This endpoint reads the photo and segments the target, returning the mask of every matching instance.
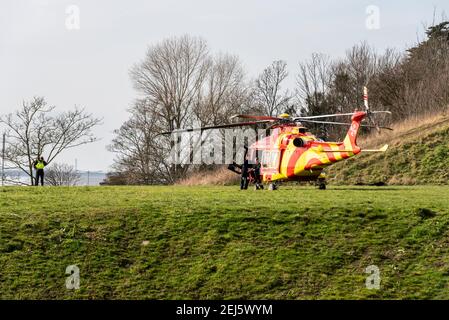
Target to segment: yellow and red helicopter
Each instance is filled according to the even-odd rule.
[[[263,123],[269,123],[272,131],[269,136],[259,139],[248,148],[248,157],[252,163],[257,156],[261,160],[260,177],[263,182],[269,183],[269,190],[277,190],[277,182],[284,181],[315,181],[320,189],[326,189],[324,169],[335,163],[352,157],[362,152],[386,152],[388,144],[379,149],[361,149],[356,141],[360,126],[366,127],[392,130],[391,128],[379,126],[372,120],[371,115],[378,113],[392,113],[388,111],[369,111],[367,88],[364,88],[364,101],[365,111],[355,111],[351,113],[346,113],[297,117],[292,117],[285,113],[277,117],[252,115],[236,115],[231,118],[251,119],[251,122],[244,122],[214,126],[209,126],[193,129],[187,129],[175,130],[176,132],[247,126]],[[350,127],[342,142],[329,142],[323,141],[311,133],[301,124],[306,122],[334,125],[346,125]],[[351,123],[324,121],[320,119],[351,116]],[[228,167],[231,171],[239,172],[234,163]],[[371,120],[372,125],[361,123],[366,117]]]

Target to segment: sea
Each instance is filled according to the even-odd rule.
[[[101,171],[77,171],[80,175],[80,179],[78,183],[76,184],[79,186],[99,186],[102,181],[106,178],[106,173]],[[16,171],[9,171],[8,174],[9,175],[16,177],[22,182],[27,183],[29,183],[29,177],[23,173],[20,173]],[[5,185],[13,185],[10,183],[5,183]]]

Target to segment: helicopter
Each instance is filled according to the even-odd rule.
[[[371,111],[368,102],[368,89],[364,86],[364,111],[355,110],[351,113],[344,113],[308,116],[293,117],[285,113],[277,117],[254,115],[235,115],[230,118],[248,119],[252,121],[204,127],[192,129],[180,129],[165,133],[226,128],[257,125],[262,124],[269,124],[270,134],[250,145],[245,155],[249,158],[250,163],[254,163],[256,158],[260,160],[260,180],[264,183],[268,183],[268,190],[278,190],[279,182],[288,181],[304,181],[315,182],[319,189],[326,189],[325,168],[333,164],[352,157],[362,152],[385,152],[388,148],[387,144],[378,149],[361,149],[357,144],[357,137],[360,127],[375,128],[378,132],[382,129],[393,130],[392,128],[377,125],[372,118],[372,114],[384,113],[391,114],[391,111]],[[306,128],[302,123],[316,123],[330,125],[339,125],[350,126],[342,142],[329,142],[319,139]],[[351,123],[324,120],[323,119],[351,116]],[[235,162],[227,167],[235,173],[240,173],[239,167]],[[371,124],[361,124],[367,118]],[[251,180],[256,179],[253,175]]]

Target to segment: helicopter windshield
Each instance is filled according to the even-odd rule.
[[[264,168],[277,168],[277,164],[279,156],[279,151],[271,150],[264,150],[262,153],[262,161],[261,161],[263,169]]]

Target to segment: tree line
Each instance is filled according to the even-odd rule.
[[[296,86],[292,92],[284,89],[285,79],[289,76],[286,61],[274,61],[256,79],[248,80],[242,63],[237,56],[226,54],[212,55],[205,40],[187,35],[166,39],[149,47],[144,58],[133,66],[130,72],[130,78],[139,95],[134,104],[129,110],[130,116],[119,129],[115,130],[115,136],[108,149],[116,154],[113,171],[107,175],[110,184],[147,184],[174,183],[193,170],[203,170],[205,166],[174,165],[170,163],[169,151],[174,142],[167,136],[160,136],[160,132],[195,126],[228,124],[230,115],[248,113],[274,116],[284,112],[294,115],[313,115],[354,111],[363,107],[363,87],[368,86],[370,90],[370,107],[375,110],[390,110],[393,116],[379,120],[387,125],[408,117],[421,117],[444,110],[449,102],[449,20],[430,27],[426,30],[426,38],[404,52],[389,49],[379,53],[365,42],[358,44],[347,50],[344,57],[335,60],[325,54],[315,53],[309,59],[298,64],[295,77]],[[338,139],[347,128],[318,125],[307,126],[323,139]]]

